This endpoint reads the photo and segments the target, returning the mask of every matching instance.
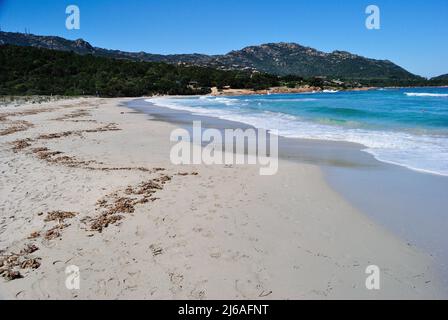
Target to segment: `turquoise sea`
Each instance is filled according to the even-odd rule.
[[[154,98],[146,100],[158,106],[187,111],[198,114],[246,123],[255,127],[278,131],[281,136],[312,139],[355,142],[364,146],[363,150],[375,156],[378,160],[403,166],[413,170],[448,176],[448,88],[409,88],[405,89],[382,89],[358,92],[336,92],[332,91],[301,94],[281,94],[228,97],[214,97],[210,96],[171,98]]]

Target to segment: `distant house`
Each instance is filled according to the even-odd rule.
[[[332,83],[338,85],[342,85],[345,83],[343,81],[337,80],[332,80]]]
[[[188,85],[189,88],[192,89],[197,89],[199,88],[198,83],[197,81],[190,81]]]

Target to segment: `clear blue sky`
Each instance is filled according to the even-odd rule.
[[[194,53],[220,54],[246,46],[270,42],[295,42],[325,51],[344,50],[373,58],[388,59],[419,75],[434,76],[448,72],[448,0],[342,0],[228,0],[224,1],[206,0],[129,0],[125,1],[107,0],[0,0],[0,26],[3,31],[24,31],[27,27],[33,34],[62,36],[71,39],[83,38],[95,46],[128,51],[144,51],[154,53]],[[65,7],[70,4],[77,4],[81,11],[81,29],[74,31],[65,30]],[[367,30],[365,26],[365,8],[370,4],[378,5],[381,10],[381,30]]]

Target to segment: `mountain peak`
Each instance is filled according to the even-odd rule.
[[[278,42],[276,43],[269,43],[263,44],[260,46],[276,47],[288,49],[298,49],[303,48],[305,47],[297,43],[291,42]]]
[[[106,57],[139,61],[160,62],[210,67],[225,70],[237,70],[256,71],[268,73],[275,75],[297,75],[305,78],[319,76],[346,79],[380,79],[422,80],[422,78],[412,74],[404,69],[387,60],[376,60],[367,58],[344,51],[337,50],[330,53],[323,52],[310,47],[303,46],[297,43],[289,42],[267,43],[255,46],[249,46],[223,55],[181,54],[164,55],[139,52],[140,53],[103,49],[94,47],[88,42],[83,39],[79,39],[72,41],[58,37],[44,36],[5,32],[0,32],[0,44],[7,44],[37,47],[63,51],[72,51],[79,54],[91,54]]]
[[[435,80],[446,81],[448,80],[448,74],[445,74],[441,75],[431,78],[431,80]]]
[[[92,50],[94,49],[92,45],[88,42],[83,39],[80,38],[80,39],[75,40],[74,43],[76,47]]]

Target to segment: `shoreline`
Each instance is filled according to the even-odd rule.
[[[375,156],[362,150],[365,146],[361,144],[352,142],[294,138],[288,138],[279,136],[279,157],[286,160],[309,164],[318,165],[321,169],[328,184],[345,199],[380,225],[397,235],[410,245],[419,247],[432,256],[436,257],[440,274],[448,276],[448,240],[444,235],[444,230],[448,228],[448,224],[443,214],[445,208],[448,204],[444,190],[448,190],[448,177],[441,175],[408,168],[401,165],[378,160]],[[201,120],[204,127],[217,128],[221,131],[225,128],[254,128],[253,126],[240,122],[202,115],[170,108],[152,105],[150,112],[146,112],[157,119],[188,128],[193,120]],[[409,181],[405,185],[400,181]],[[448,280],[442,281],[448,285]],[[144,107],[141,112],[145,113]]]
[[[297,139],[303,141],[307,141],[311,143],[329,143],[337,145],[349,144],[370,155],[377,161],[389,165],[402,167],[415,172],[443,177],[448,177],[448,174],[442,173],[434,170],[415,167],[411,165],[390,160],[383,159],[375,153],[368,150],[369,146],[360,142],[341,140],[337,140],[314,138],[291,137],[281,136],[284,139],[290,139],[294,140]],[[202,117],[210,121],[210,119],[220,119],[218,121],[239,123],[240,126],[256,128],[253,125],[237,120],[220,117],[216,117],[209,115],[194,112],[192,108],[188,109],[177,108],[170,106],[166,106],[157,104],[156,107],[165,110],[176,110],[176,112],[180,113],[184,112],[198,117]],[[185,96],[171,95],[162,95],[160,96],[156,96],[136,98],[134,100],[143,100],[152,104],[154,103],[146,100],[157,99],[170,99],[185,98]],[[211,95],[195,95],[186,97],[194,98],[209,97],[219,97]],[[228,96],[221,96],[224,98],[228,97],[229,98],[234,97],[239,95],[230,95]],[[301,92],[305,94],[310,93],[323,93],[321,92]],[[252,95],[258,95],[262,96],[267,94],[258,93]],[[293,95],[298,93],[281,93],[286,95],[289,94]]]
[[[323,89],[319,87],[306,86],[304,87],[291,88],[285,87],[272,87],[268,89],[263,90],[245,89],[225,89],[219,90],[215,87],[211,88],[212,92],[205,96],[234,96],[257,95],[285,94],[316,93],[321,93],[326,91],[324,90],[335,90],[335,92],[354,92],[375,90],[380,88],[375,87],[364,87],[347,89],[337,88],[332,87],[328,89]]]
[[[24,278],[8,281],[0,280],[0,294],[3,298],[22,299],[127,299],[131,298],[150,299],[391,299],[444,298],[446,294],[435,272],[431,257],[404,242],[354,208],[328,186],[319,167],[314,164],[280,159],[280,172],[271,178],[258,176],[258,166],[173,166],[169,160],[169,133],[179,125],[153,119],[122,105],[135,99],[104,99],[93,98],[59,101],[40,105],[3,108],[1,113],[10,112],[4,121],[9,126],[28,123],[27,127],[2,136],[0,168],[4,174],[5,188],[1,195],[0,244],[5,253],[18,252],[29,243],[35,244],[39,250],[22,257],[41,263],[37,269],[19,269]],[[376,263],[382,270],[382,288],[378,292],[365,289],[365,267]],[[66,265],[79,265],[81,277],[81,291],[70,291],[65,288]],[[122,218],[103,226],[101,233],[93,228],[101,222],[102,212],[109,218]],[[66,211],[64,225],[58,225],[52,218],[56,209]],[[28,238],[38,230],[43,235]]]
[[[319,87],[305,86],[303,87],[292,88],[284,87],[274,87],[267,89],[263,90],[245,89],[225,89],[218,91],[217,87],[212,88],[212,93],[204,96],[237,96],[252,95],[289,94],[312,93],[325,93],[325,90],[328,90],[338,92],[357,92],[377,90],[384,89],[402,89],[425,88],[448,88],[448,86],[423,86],[395,87],[391,86],[381,87],[363,87],[346,89],[334,87],[330,87],[327,89],[323,89]],[[164,97],[170,97],[169,95]]]

